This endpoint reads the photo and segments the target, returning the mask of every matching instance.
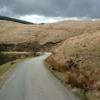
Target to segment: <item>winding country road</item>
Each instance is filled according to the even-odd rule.
[[[28,59],[19,64],[17,64],[18,68],[16,70],[6,82],[0,91],[0,100],[78,100],[75,96],[64,87],[48,70],[45,66],[44,64],[44,60],[50,55],[47,53],[39,57]]]

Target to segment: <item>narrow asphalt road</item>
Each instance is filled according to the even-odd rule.
[[[75,96],[64,87],[48,70],[45,66],[44,64],[44,60],[48,57],[49,54],[45,53],[47,54],[42,55],[42,56],[30,59],[27,60],[19,64],[17,64],[18,68],[16,70],[6,82],[0,91],[0,100],[78,100]]]

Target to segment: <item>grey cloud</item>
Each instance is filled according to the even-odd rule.
[[[54,16],[71,17],[85,17],[100,18],[100,10],[99,12],[100,6],[100,0],[1,0],[0,3],[0,10],[4,7],[5,7],[9,10],[4,13],[0,13],[0,14],[5,15],[10,15],[8,16],[17,15],[21,15],[34,14],[38,14],[48,16]]]

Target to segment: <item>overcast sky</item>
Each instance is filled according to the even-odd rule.
[[[96,18],[100,18],[100,0],[0,0],[0,15],[11,16],[18,16],[35,15],[39,15],[51,17],[87,17]]]

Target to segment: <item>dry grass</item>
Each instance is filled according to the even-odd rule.
[[[16,44],[20,45],[21,44],[28,45],[24,47],[27,48],[29,43],[32,47],[32,43],[33,44],[37,42],[37,46],[39,47],[40,45],[41,49],[44,45],[48,46],[45,44],[52,44],[48,47],[50,48],[50,46],[54,46],[56,43],[56,45],[60,43],[65,40],[70,38],[76,36],[86,33],[93,33],[98,31],[99,29],[100,31],[100,23],[99,21],[95,22],[88,21],[84,22],[86,21],[67,21],[51,24],[35,25],[27,25],[14,22],[8,21],[1,21],[0,19],[0,44]]]
[[[35,34],[34,31],[33,27],[35,26],[30,25],[26,25],[13,22],[7,21],[0,21],[0,43],[8,43],[9,44],[13,43],[13,44],[26,42],[27,40],[27,42],[30,41],[28,42],[34,41]]]
[[[71,37],[77,36],[85,33],[92,33],[97,31],[100,30],[100,23],[99,21],[97,22],[85,21],[87,22],[83,21],[63,21],[65,22],[61,22],[53,24],[48,24],[40,26],[38,26],[36,30],[38,31],[37,34],[38,32],[38,36],[37,38],[40,44],[42,44],[42,45],[48,42],[52,42],[55,43],[62,40],[69,39]]]
[[[59,47],[57,48],[49,58],[48,61],[52,66],[53,64],[53,69],[58,71],[63,72],[64,78],[63,80],[68,84],[71,84],[72,87],[75,87],[83,89],[88,92],[87,93],[87,94],[91,91],[96,91],[98,94],[100,90],[100,31],[93,33],[88,33],[78,36],[68,39]],[[95,99],[100,95],[96,95],[93,100],[99,100],[100,98],[99,99]],[[93,94],[92,92],[91,94]],[[91,100],[90,98],[89,100]]]

